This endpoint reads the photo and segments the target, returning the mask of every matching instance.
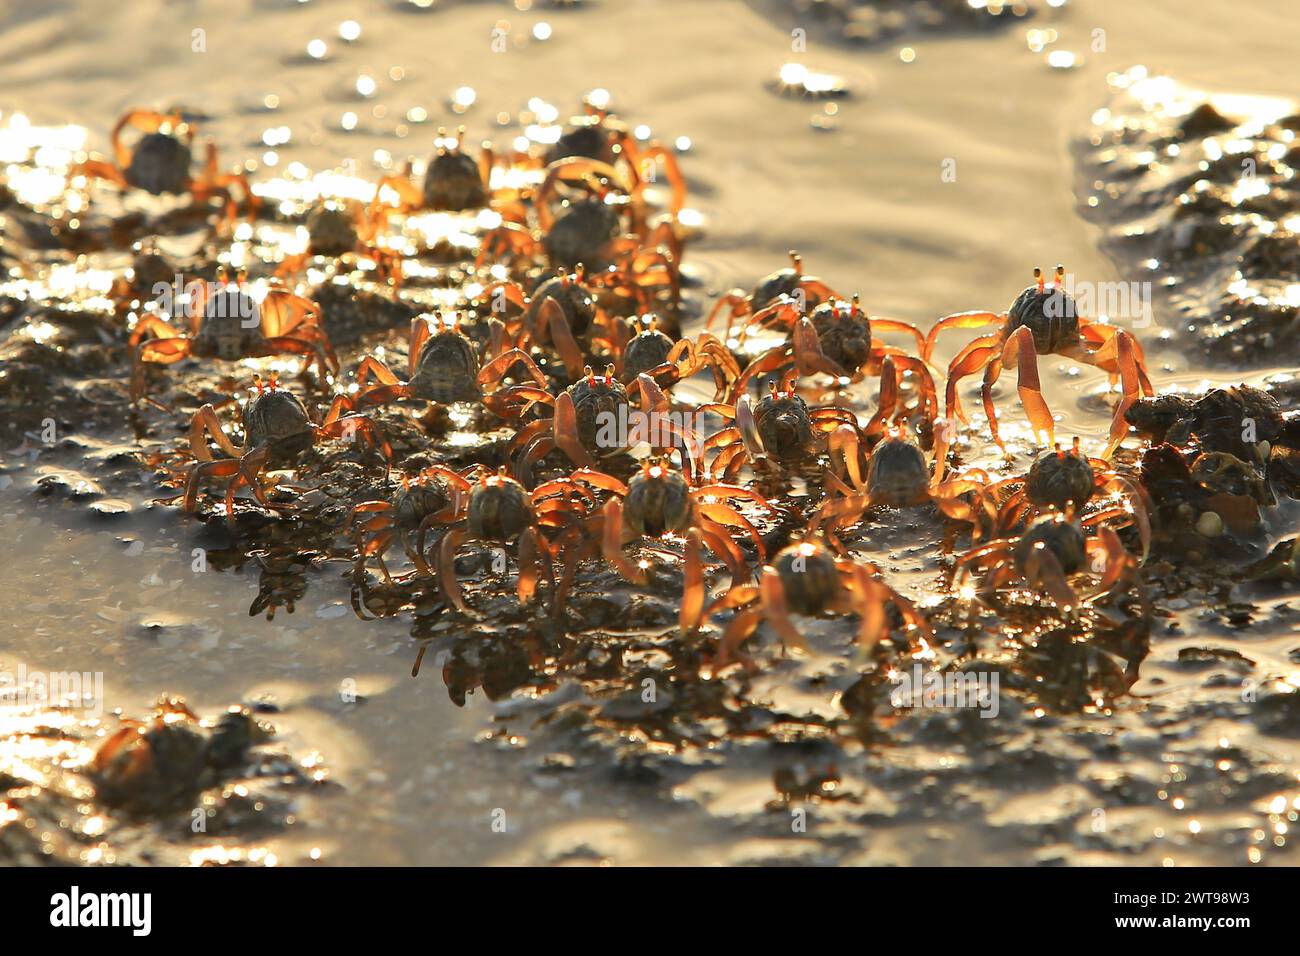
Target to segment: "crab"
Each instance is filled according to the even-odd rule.
[[[790,369],[779,383],[771,382],[769,394],[756,403],[745,393],[733,405],[707,404],[701,410],[713,412],[735,423],[706,438],[702,451],[719,450],[709,468],[711,474],[731,482],[746,462],[771,466],[796,465],[810,458],[824,443],[826,436],[845,426],[840,440],[845,440],[849,429],[854,432],[856,441],[863,443],[882,430],[884,417],[892,410],[895,389],[883,383],[881,407],[865,428],[859,426],[856,413],[836,405],[812,407],[796,392],[798,369]],[[893,365],[887,360],[882,375],[893,376]]]
[[[648,182],[653,182],[656,164],[662,164],[674,196],[673,205],[678,211],[685,203],[686,186],[673,153],[656,141],[639,144],[629,127],[605,109],[585,100],[586,115],[572,118],[569,125],[547,152],[548,165],[567,158],[586,158],[614,166],[621,162],[627,163],[629,175],[638,191]]]
[[[998,428],[992,390],[1005,364],[1017,363],[1019,395],[1036,435],[1049,446],[1054,440],[1054,420],[1042,395],[1037,366],[1037,355],[1056,354],[1100,368],[1121,382],[1122,394],[1112,418],[1110,441],[1102,457],[1109,458],[1127,434],[1125,414],[1141,394],[1153,395],[1140,343],[1129,332],[1080,317],[1073,297],[1062,286],[1066,269],[1058,264],[1052,288],[1048,290],[1042,269],[1034,268],[1035,283],[1022,291],[1006,312],[973,311],[953,314],[940,319],[929,331],[921,358],[930,361],[940,332],[948,328],[978,328],[997,325],[999,331],[979,337],[967,344],[950,363],[946,388],[946,415],[966,420],[957,392],[959,380],[983,369],[982,399],[993,440],[1005,451]]]
[[[676,341],[658,329],[656,316],[650,315],[640,332],[629,340],[623,352],[621,380],[632,386],[643,372],[663,389],[669,389],[674,385],[706,369],[711,372],[715,387],[714,401],[724,401],[741,372],[735,358],[722,342],[710,333],[702,332],[695,338],[684,337]]]
[[[625,384],[643,372],[650,372],[671,363],[669,358],[679,342],[659,328],[658,317],[652,314],[630,320],[632,332],[622,350],[620,378]],[[738,368],[733,357],[729,367]],[[679,352],[677,359],[682,358]]]
[[[903,430],[876,443],[867,458],[865,476],[862,469],[860,435],[853,426],[840,426],[829,436],[828,445],[832,464],[841,468],[851,484],[846,485],[831,472],[827,477],[828,485],[841,492],[844,497],[830,498],[817,510],[813,520],[815,526],[835,530],[858,521],[870,509],[880,506],[899,508],[913,507],[929,503],[954,520],[972,525],[974,540],[979,541],[983,524],[992,524],[995,510],[989,491],[988,475],[976,468],[956,478],[943,481],[939,464],[947,450],[942,444],[936,447],[934,475],[921,448],[904,436]]]
[[[1199,532],[1214,538],[1220,528],[1242,533],[1251,533],[1258,529],[1260,518],[1260,508],[1275,505],[1276,498],[1270,484],[1261,476],[1253,465],[1227,452],[1202,452],[1192,460],[1189,468],[1191,481],[1201,490],[1197,497],[1203,510],[1197,526]],[[1218,517],[1217,526],[1211,514]]]
[[[142,313],[129,341],[134,349],[130,398],[138,402],[146,393],[146,367],[151,364],[172,364],[188,357],[229,360],[285,354],[305,355],[316,366],[321,382],[327,381],[327,373],[337,373],[340,365],[328,337],[318,324],[319,309],[312,301],[279,288],[269,288],[260,304],[245,291],[242,275],[234,285],[224,275],[220,283],[193,282],[188,288],[191,298],[185,310],[189,320],[188,335],[154,313]]]
[[[269,739],[274,730],[256,719],[248,708],[232,706],[209,729],[179,697],[161,696],[152,716],[145,720],[123,719],[123,726],[101,742],[86,769],[101,802],[142,813],[162,813],[190,806],[198,792],[244,760],[249,749]]]
[[[588,517],[585,505],[573,494],[574,484],[571,479],[561,479],[541,485],[531,493],[502,468],[496,473],[482,476],[466,491],[455,487],[455,515],[452,526],[442,535],[437,558],[437,573],[441,590],[451,604],[463,613],[469,610],[460,587],[455,566],[457,552],[466,541],[474,540],[497,544],[517,542],[518,571],[517,592],[521,605],[530,602],[535,595],[541,568],[550,573],[555,552],[542,531],[549,529],[563,529]],[[552,592],[552,611],[558,614],[567,593],[568,579]]]
[[[235,494],[246,484],[260,504],[271,507],[259,477],[269,468],[292,463],[305,451],[326,438],[365,439],[381,450],[387,460],[391,460],[391,450],[373,422],[352,412],[352,402],[347,395],[336,396],[319,425],[296,394],[280,386],[273,377],[268,384],[256,377],[250,398],[242,407],[244,438],[242,447],[236,445],[226,433],[214,407],[205,403],[192,417],[188,433],[188,449],[194,460],[186,474],[183,510],[193,512],[197,509],[201,485],[207,478],[229,478],[225,493],[225,505],[228,522],[233,526],[235,519]],[[210,437],[229,458],[215,459],[207,443]]]
[[[441,404],[483,401],[499,413],[500,409],[483,391],[485,386],[499,380],[516,364],[521,365],[536,387],[548,388],[548,380],[528,354],[516,348],[505,350],[480,367],[478,348],[460,329],[458,316],[454,314],[449,325],[439,311],[431,315],[416,316],[411,322],[408,351],[407,380],[403,381],[382,361],[370,355],[365,356],[358,367],[356,381],[359,390],[356,399],[357,407],[369,407],[406,399],[420,400]]]
[[[810,316],[804,315],[793,298],[784,296],[755,315],[747,327],[775,322],[792,329],[790,342],[772,348],[755,358],[738,377],[732,387],[733,396],[740,393],[754,377],[772,373],[793,363],[801,375],[826,374],[841,380],[859,381],[866,375],[879,375],[886,359],[890,359],[896,369],[914,374],[919,384],[921,408],[929,421],[937,417],[938,407],[935,384],[925,361],[872,339],[872,329],[909,333],[915,337],[919,346],[924,340],[919,330],[901,321],[866,316],[855,294],[850,305],[833,298],[816,307]]]
[[[110,295],[123,312],[167,294],[173,294],[177,283],[179,270],[159,249],[154,239],[146,239],[133,246],[133,257],[130,266],[122,276],[115,281]]]
[[[516,473],[530,482],[533,466],[558,447],[577,466],[594,468],[598,460],[620,454],[638,440],[644,440],[657,452],[675,447],[682,455],[684,464],[690,467],[691,449],[699,444],[693,431],[675,422],[669,415],[669,401],[653,380],[643,373],[634,384],[642,407],[638,413],[631,408],[630,389],[617,380],[612,364],[600,376],[587,366],[582,377],[557,395],[527,385],[510,388],[503,395],[505,401],[519,406],[519,419],[537,403],[553,407],[551,417],[538,419],[520,428],[510,445],[512,452],[522,450]],[[644,434],[639,424],[642,418],[646,426]]]
[[[341,258],[351,253],[374,261],[379,280],[400,284],[402,276],[401,255],[395,250],[380,247],[376,241],[378,225],[367,208],[349,201],[324,200],[312,206],[304,222],[309,244],[302,252],[288,257],[277,267],[276,276],[289,277],[298,274],[313,257]]]
[[[379,183],[368,211],[368,219],[379,223],[396,212],[411,213],[425,210],[458,212],[486,207],[491,200],[490,181],[495,158],[491,149],[485,142],[477,160],[461,150],[461,140],[466,129],[462,125],[450,138],[445,128],[439,128],[435,152],[429,161],[422,189],[411,181],[409,164],[402,174],[385,176]],[[381,196],[385,189],[391,190],[399,201],[395,207]]]
[[[705,546],[727,565],[734,585],[753,579],[743,555],[727,528],[737,528],[754,542],[760,561],[766,560],[766,549],[756,527],[730,503],[745,500],[772,512],[773,508],[759,493],[738,486],[715,483],[695,485],[687,474],[672,468],[659,458],[650,458],[625,484],[603,475],[600,485],[614,494],[600,511],[602,556],[628,580],[643,586],[647,581],[643,566],[630,562],[623,549],[628,542],[642,537],[659,538],[672,535],[686,538],[686,587],[680,616],[682,627],[689,630],[698,626],[705,596],[700,553]]]
[[[1058,443],[1053,450],[1036,458],[1025,476],[1005,479],[989,485],[986,491],[996,498],[1004,489],[1019,485],[1003,502],[998,512],[998,527],[1008,533],[1027,518],[1031,519],[1049,511],[1080,513],[1092,499],[1117,496],[1121,502],[1104,506],[1081,520],[1087,526],[1116,518],[1124,519],[1137,527],[1141,541],[1143,559],[1150,552],[1151,532],[1147,496],[1136,482],[1115,472],[1107,460],[1090,458],[1081,452],[1077,436],[1070,449],[1062,449]]]
[[[357,571],[362,571],[370,557],[375,558],[386,580],[392,581],[384,557],[395,540],[399,540],[418,572],[428,575],[433,573],[425,558],[425,535],[431,527],[452,522],[456,519],[457,493],[468,496],[473,488],[468,479],[445,466],[432,465],[412,477],[403,476],[400,487],[390,500],[367,500],[354,505],[349,517],[348,527],[356,527],[359,535]]]
[[[579,379],[586,362],[580,341],[587,343],[588,351],[600,343],[616,355],[621,349],[621,331],[616,320],[601,308],[586,281],[585,268],[580,262],[572,272],[564,272],[541,281],[528,296],[517,282],[509,281],[497,282],[485,289],[481,299],[495,303],[502,299],[522,311],[518,321],[530,342],[540,345],[552,345],[561,358],[571,381]]]
[[[804,275],[802,259],[797,251],[789,250],[791,266],[773,273],[760,280],[751,293],[747,295],[741,289],[734,289],[722,296],[715,304],[707,318],[705,328],[711,332],[718,314],[727,310],[727,325],[723,340],[730,340],[732,327],[736,320],[756,315],[785,295],[792,300],[800,313],[805,313],[814,307],[833,298],[844,299],[818,277]]]
[[[1183,447],[1195,439],[1203,450],[1229,453],[1241,459],[1267,464],[1274,446],[1300,447],[1300,419],[1284,417],[1279,402],[1269,392],[1243,384],[1227,388],[1215,388],[1195,400],[1174,393],[1139,400],[1126,411],[1126,421],[1154,441]]]
[[[1209,452],[1191,456],[1168,444],[1160,444],[1144,451],[1139,472],[1142,486],[1153,504],[1153,529],[1164,552],[1184,560],[1194,554],[1199,555],[1231,553],[1231,545],[1217,540],[1226,532],[1250,537],[1260,529],[1261,506],[1275,503],[1272,489],[1251,464],[1225,452]],[[1209,548],[1210,542],[1218,542],[1217,548]]]
[[[1137,590],[1145,614],[1150,615],[1146,595],[1139,576],[1138,559],[1126,550],[1113,527],[1098,525],[1096,537],[1088,538],[1083,525],[1070,512],[1054,512],[1038,517],[1019,538],[1003,538],[975,548],[958,559],[954,569],[962,578],[975,569],[989,572],[985,582],[985,592],[990,595],[1006,584],[1021,579],[1050,596],[1062,613],[1071,616],[1085,603],[1090,604],[1104,597],[1113,596],[1130,587]],[[1099,572],[1101,576],[1096,592],[1085,601],[1081,601],[1069,580],[1073,575],[1088,570]]]
[[[189,194],[197,202],[206,202],[217,196],[225,198],[229,218],[234,219],[234,203],[229,187],[239,184],[251,219],[255,215],[260,204],[243,173],[219,173],[216,145],[208,142],[204,167],[196,178],[191,173],[194,124],[178,112],[165,113],[135,108],[120,116],[111,133],[112,161],[89,159],[71,166],[68,177],[82,176],[109,181],[123,189],[137,188],[156,196],[166,194]],[[122,135],[129,127],[143,134],[133,147],[123,142]]]
[[[761,620],[769,620],[785,647],[806,650],[806,644],[791,615],[818,616],[829,613],[859,615],[861,620],[855,640],[868,653],[891,634],[889,607],[895,608],[901,617],[914,653],[922,653],[934,638],[929,623],[911,601],[880,580],[878,568],[838,554],[821,538],[811,537],[784,547],[762,568],[759,585],[744,584],[732,588],[705,611],[705,619],[721,609],[740,609],[723,630],[714,664],[715,673],[735,658],[742,643],[753,634]]]
[[[681,244],[674,224],[681,209],[675,196],[669,218],[652,227],[647,224],[647,212],[637,184],[614,167],[597,160],[572,157],[552,162],[532,201],[539,229],[538,235],[517,223],[505,223],[483,236],[478,265],[506,253],[515,256],[534,256],[541,252],[556,267],[571,268],[580,263],[614,266],[613,274],[620,283],[670,283],[675,291]],[[559,197],[563,211],[558,217],[552,206]]]

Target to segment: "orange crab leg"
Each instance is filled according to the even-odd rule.
[[[949,419],[955,417],[964,423],[968,420],[962,408],[957,388],[958,383],[961,379],[984,369],[996,359],[1003,346],[999,336],[988,336],[977,339],[966,346],[954,359],[949,367],[945,391],[945,413]]]
[[[1077,607],[1079,602],[1077,596],[1068,583],[1062,567],[1049,548],[1040,548],[1032,551],[1025,561],[1023,572],[1026,579],[1036,586],[1043,588],[1052,598],[1061,610],[1067,614]]]
[[[615,498],[607,502],[602,511],[603,520],[602,539],[602,553],[606,561],[618,571],[625,579],[641,585],[647,583],[644,569],[629,559],[623,549],[623,532],[622,507],[619,499]]]
[[[751,522],[730,506],[719,503],[699,505],[701,515],[708,519],[706,527],[710,524],[736,528],[748,534],[753,541],[761,562],[766,559],[766,550],[761,537]],[[727,534],[727,540],[733,546],[727,550],[744,559]],[[725,529],[718,529],[725,535]],[[734,571],[737,565],[731,565]]]
[[[108,162],[101,160],[87,160],[75,164],[68,171],[68,180],[78,176],[83,176],[88,179],[101,179],[111,183],[122,189],[126,189],[128,185],[124,174],[121,169]],[[129,164],[129,153],[127,160]]]
[[[729,310],[727,327],[723,337],[729,340],[732,323],[739,315],[743,315],[749,308],[748,299],[741,290],[733,290],[720,297],[711,310],[706,320],[705,331],[711,331],[718,314],[725,309]]]
[[[931,360],[940,331],[949,328],[980,328],[1003,323],[1007,318],[1006,313],[998,313],[987,311],[973,311],[953,314],[941,318],[929,331],[921,352],[921,358],[927,362]]]
[[[239,458],[242,453],[225,433],[214,407],[210,403],[202,405],[192,418],[189,430],[189,447],[195,459],[199,461],[212,461],[212,456],[207,445],[206,436],[210,435],[216,442],[220,449],[232,458]]]
[[[402,384],[398,376],[394,373],[380,360],[368,355],[362,358],[356,374],[356,383],[359,388],[363,388],[372,379],[379,385],[397,385]]]
[[[529,527],[520,536],[518,543],[518,553],[519,571],[517,585],[518,598],[521,605],[529,603],[535,595],[538,581],[538,561],[539,553],[545,546],[540,541],[539,536],[534,528]]]
[[[477,383],[482,387],[495,379],[503,377],[515,364],[521,364],[531,379],[544,390],[548,388],[548,381],[540,369],[528,354],[517,348],[512,348],[503,352],[483,366],[477,377]]]
[[[1118,331],[1113,339],[1116,350],[1116,360],[1121,379],[1122,395],[1113,415],[1109,442],[1103,454],[1103,458],[1109,459],[1127,435],[1129,428],[1125,413],[1138,401],[1141,384],[1136,353],[1136,341],[1126,332]],[[1146,382],[1146,394],[1150,395],[1150,385]]]
[[[793,357],[801,375],[810,375],[820,372],[838,379],[851,378],[851,374],[823,353],[815,326],[808,318],[804,317],[799,319],[795,326],[792,344]]]
[[[760,593],[762,605],[767,614],[768,619],[786,646],[807,651],[807,645],[802,636],[792,622],[779,572],[769,566],[765,566],[760,577]]]
[[[466,535],[463,529],[455,528],[445,533],[440,544],[437,566],[440,587],[447,598],[457,609],[463,612],[468,610],[455,571],[455,555]]]
[[[547,297],[542,303],[538,311],[539,334],[549,336],[561,358],[571,381],[575,381],[583,375],[585,363],[581,349],[573,335],[562,308],[554,298]]]
[[[993,440],[1005,451],[996,422],[996,411],[992,398],[992,388],[1000,374],[1003,364],[1016,360],[1018,372],[1018,394],[1038,440],[1050,445],[1054,437],[1054,423],[1050,410],[1042,396],[1037,366],[1037,360],[1032,331],[1023,325],[1015,331],[1006,343],[1001,357],[988,365],[985,374],[982,395]]]
[[[706,596],[701,551],[703,546],[701,531],[693,527],[687,533],[684,554],[684,579],[682,605],[679,614],[679,628],[683,634],[693,633],[699,626]]]
[[[885,331],[906,334],[915,339],[917,352],[928,361],[928,356],[925,349],[926,337],[912,324],[897,320],[872,315],[868,317],[873,336],[876,331]]]
[[[553,421],[553,439],[557,447],[562,451],[577,465],[591,468],[595,467],[595,461],[582,444],[579,437],[576,408],[568,391],[562,393],[556,398]]]

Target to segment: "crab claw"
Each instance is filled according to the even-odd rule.
[[[553,441],[575,464],[584,467],[594,468],[596,463],[581,442],[579,436],[576,408],[567,390],[556,397],[553,422]]]
[[[757,460],[766,456],[760,433],[757,427],[752,399],[747,395],[742,395],[735,405],[736,413],[735,422],[746,450],[752,460]]]

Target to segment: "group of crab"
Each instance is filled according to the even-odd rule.
[[[681,564],[680,630],[687,635],[713,632],[715,665],[744,659],[740,647],[765,619],[788,647],[802,645],[799,615],[856,614],[860,645],[923,647],[934,639],[927,616],[853,549],[852,535],[882,509],[933,509],[969,546],[950,563],[950,576],[983,575],[985,601],[1012,584],[1065,614],[1131,590],[1147,605],[1138,570],[1152,542],[1149,495],[1136,478],[1112,464],[1136,412],[1153,400],[1142,348],[1127,330],[1080,317],[1058,266],[1051,282],[1041,270],[1005,311],[972,311],[941,317],[926,333],[904,321],[868,314],[859,300],[804,272],[799,255],[752,289],[722,295],[696,335],[682,334],[685,183],[671,150],[639,139],[609,112],[589,105],[548,148],[473,156],[444,132],[420,185],[408,170],[380,181],[369,204],[325,203],[304,212],[310,248],[283,262],[256,288],[241,275],[201,284],[186,298],[185,315],[133,314],[131,398],[173,412],[149,393],[160,367],[181,361],[228,362],[282,354],[301,358],[301,394],[274,377],[254,381],[230,436],[217,404],[201,404],[168,473],[184,510],[236,516],[255,508],[293,520],[301,487],[284,481],[306,450],[324,442],[360,442],[385,494],[354,501],[344,529],[358,577],[422,582],[458,613],[474,614],[457,572],[457,557],[470,542],[514,558],[518,602],[545,603],[559,620],[585,561],[604,561],[632,584],[646,585],[653,560]],[[403,296],[406,261],[384,237],[411,215],[474,212],[496,212],[501,224],[482,233],[457,309],[420,314],[410,323],[404,367],[393,368],[374,347],[341,364],[317,305],[292,282],[310,261],[353,256],[371,262],[394,298]],[[114,131],[115,163],[93,162],[78,171],[132,190],[187,192],[225,220],[240,212],[229,187],[238,183],[249,216],[257,217],[257,196],[240,175],[219,175],[214,151],[199,176],[190,175],[189,129],[177,116],[134,111]],[[1054,420],[1039,387],[1038,358],[1055,354],[1098,367],[1119,387],[1110,440],[1096,455],[1054,444]],[[988,436],[1001,449],[994,387],[1008,364],[1017,369],[1019,401],[1043,450],[1024,473],[960,466],[953,438],[966,417],[957,386],[980,371]],[[484,430],[505,432],[493,459],[454,468],[423,412],[457,406]],[[936,343],[945,329],[981,329],[948,363],[942,413],[934,366]],[[395,416],[429,439],[419,455],[397,455],[386,434]],[[879,401],[869,418],[847,406],[849,384],[878,378]],[[120,286],[138,299],[148,273],[171,274],[147,249]],[[398,543],[410,568],[394,576],[386,561]],[[144,132],[132,150],[119,141],[128,126]],[[694,401],[686,393],[712,387],[710,400]],[[210,507],[206,495],[220,480],[225,485]]]

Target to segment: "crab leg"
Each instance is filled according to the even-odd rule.
[[[1033,549],[1025,560],[1022,572],[1027,580],[1046,591],[1065,614],[1070,614],[1078,605],[1078,597],[1068,583],[1060,563],[1050,549],[1046,548]]]
[[[152,313],[146,312],[141,314],[133,331],[128,341],[129,346],[136,347],[151,334],[157,339],[175,339],[181,335],[173,325]]]
[[[377,385],[358,395],[354,402],[356,407],[372,406],[387,404],[403,398],[414,398],[411,388],[408,384],[393,384],[391,385]]]
[[[732,577],[732,584],[746,582],[752,577],[739,547],[721,524],[701,515],[699,527],[702,538],[709,548],[725,562]]]
[[[754,413],[753,403],[748,395],[743,395],[736,404],[736,429],[743,445],[744,450],[753,461],[765,458],[765,451]]]
[[[596,487],[624,497],[628,491],[627,485],[621,481],[603,472],[589,468],[578,468],[569,477],[576,482],[580,481],[589,483]]]
[[[942,318],[930,329],[921,351],[921,358],[928,363],[931,359],[940,332],[948,328],[980,328],[1003,323],[1007,320],[1006,314],[986,311],[973,311],[951,314]]]
[[[741,290],[735,289],[721,296],[711,310],[706,320],[705,331],[711,331],[717,315],[725,309],[729,310],[727,325],[724,335],[724,339],[730,339],[731,326],[735,319],[749,310],[749,305],[747,297]]]
[[[928,356],[925,349],[926,337],[912,324],[898,320],[872,315],[868,317],[873,336],[876,331],[885,331],[906,334],[915,339],[917,352],[928,361]]]
[[[712,672],[715,676],[734,658],[738,658],[740,645],[753,634],[759,624],[764,618],[765,610],[760,607],[747,609],[735,615],[727,625],[718,643],[718,650],[712,666]]]
[[[881,582],[873,578],[865,568],[855,565],[846,573],[846,583],[852,598],[852,609],[860,615],[861,621],[856,637],[859,647],[864,651],[870,652],[888,631],[886,603],[891,596],[890,590]]]
[[[962,422],[969,421],[962,407],[956,385],[961,379],[984,369],[997,358],[1002,349],[1002,342],[999,336],[994,335],[979,338],[968,344],[950,363],[945,388],[945,413],[950,420],[954,415]]]
[[[369,442],[371,446],[380,450],[386,459],[391,462],[393,453],[391,447],[377,424],[362,415],[349,414],[320,427],[317,434],[324,437],[341,438],[351,442],[358,433]]]
[[[538,579],[538,564],[539,552],[546,546],[540,542],[536,529],[529,527],[521,534],[518,543],[518,553],[519,571],[517,585],[518,597],[521,605],[529,603],[535,595]]]
[[[270,503],[261,487],[259,476],[269,459],[270,449],[264,446],[249,452],[238,460],[238,471],[227,486],[225,500],[228,521],[233,527],[234,521],[234,495],[242,485],[247,484],[258,502],[269,507]]]
[[[886,422],[894,412],[898,403],[898,377],[893,359],[888,357],[881,362],[879,399],[877,409],[862,431],[869,436],[883,434]],[[933,385],[931,381],[931,394],[933,394]]]
[[[511,348],[500,353],[480,370],[476,380],[480,387],[485,386],[494,379],[502,377],[516,364],[521,364],[532,380],[545,391],[549,384],[545,376],[530,356],[525,352],[517,348]]]
[[[1126,332],[1118,331],[1113,338],[1116,351],[1116,361],[1121,377],[1122,397],[1115,410],[1112,420],[1110,439],[1102,457],[1109,459],[1118,448],[1128,433],[1129,428],[1126,417],[1127,412],[1139,398],[1139,390],[1144,384],[1147,396],[1152,394],[1150,383],[1141,381],[1135,350],[1135,340]]]
[[[531,254],[537,248],[537,242],[527,228],[516,223],[508,222],[486,233],[480,242],[480,250],[476,259],[476,266],[481,267],[503,259],[511,259],[518,256]]]
[[[778,572],[770,566],[764,566],[760,579],[760,598],[768,619],[786,646],[807,651],[807,644],[791,620],[783,586]]]
[[[693,527],[687,533],[684,554],[684,579],[682,605],[679,614],[679,628],[683,634],[693,633],[699,626],[706,596],[701,551],[703,546],[701,531]]]
[[[861,440],[858,429],[851,425],[842,424],[829,434],[827,445],[829,458],[833,466],[838,461],[842,462],[846,473],[853,487],[860,491],[866,486],[861,466]]]
[[[189,430],[189,448],[197,461],[212,461],[212,456],[207,445],[206,436],[211,436],[222,451],[232,458],[238,459],[242,453],[225,433],[213,406],[207,402],[193,416]]]
[[[986,369],[982,391],[982,397],[994,441],[1005,451],[996,422],[996,411],[992,397],[992,387],[996,382],[1005,363],[1017,361],[1019,397],[1038,439],[1050,445],[1054,436],[1054,423],[1050,410],[1042,397],[1033,336],[1030,328],[1023,326],[1015,331],[1004,346],[1001,357],[991,362]]]
[[[920,409],[927,418],[933,419],[938,413],[938,403],[936,387],[932,376],[926,364],[915,357],[899,354],[891,356],[901,372],[905,373],[910,372],[917,378],[920,391]],[[900,408],[896,417],[901,417],[904,413],[904,409]]]
[[[375,194],[367,210],[367,217],[377,220],[386,219],[390,214],[420,209],[423,204],[423,193],[409,178],[409,171],[405,171],[401,174],[390,174],[382,178],[376,187]],[[384,199],[381,195],[386,188],[396,194],[397,202],[396,206]]]
[[[585,363],[581,349],[573,335],[562,308],[556,300],[548,297],[541,305],[538,312],[539,335],[549,335],[551,341],[559,354],[571,381],[575,381],[583,375]]]
[[[80,162],[70,167],[67,175],[69,180],[77,176],[85,176],[87,180],[100,179],[110,182],[119,188],[125,189],[129,186],[122,170],[107,161],[90,159]]]
[[[568,391],[562,393],[556,398],[553,422],[553,439],[556,445],[577,465],[591,468],[595,467],[595,461],[582,444],[579,437],[576,408]]]
[[[823,353],[815,326],[807,317],[801,317],[795,326],[791,348],[799,373],[806,376],[821,372],[837,379],[847,379],[853,376]]]
[[[781,345],[771,349],[754,359],[741,373],[732,386],[728,399],[728,404],[734,404],[744,395],[750,381],[756,376],[776,371],[789,365],[791,361],[789,346]]]
[[[658,160],[662,163],[670,184],[672,197],[670,207],[674,221],[684,207],[687,193],[686,183],[677,164],[676,157],[660,144],[654,142],[636,155],[629,151],[628,158],[638,178],[638,184],[634,192],[639,196],[644,184],[644,179],[639,175],[642,162]],[[634,148],[630,139],[625,141],[628,147]]]
[[[437,565],[439,584],[445,596],[460,612],[468,611],[455,571],[455,562],[456,554],[465,536],[465,531],[460,528],[447,530],[440,544]]]
[[[317,344],[305,339],[289,336],[266,338],[259,346],[248,350],[248,357],[266,357],[281,354],[289,354],[306,356],[308,360],[304,369],[310,369],[312,365],[316,366],[318,377],[321,383],[328,382],[329,372],[334,371],[337,364],[337,359],[331,362],[322,348]]]
[[[613,498],[603,507],[602,553],[606,561],[614,567],[624,578],[637,584],[643,585],[647,582],[644,569],[629,559],[623,549],[623,535],[624,531],[621,502],[617,498]]]
[[[1125,511],[1137,526],[1142,547],[1142,560],[1145,561],[1148,556],[1152,534],[1149,515],[1150,515],[1149,500],[1145,490],[1141,485],[1122,475],[1113,475],[1103,486],[1103,492],[1115,491],[1127,498],[1129,506]]]
[[[1099,584],[1097,594],[1090,601],[1106,596],[1113,596],[1124,584],[1129,583],[1135,587],[1145,617],[1150,618],[1151,608],[1145,587],[1138,573],[1138,562],[1123,546],[1113,528],[1103,527],[1099,529],[1099,542],[1105,563],[1105,572]]]

